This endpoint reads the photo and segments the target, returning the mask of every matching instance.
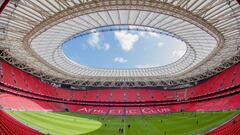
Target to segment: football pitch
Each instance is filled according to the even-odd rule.
[[[60,113],[48,112],[27,112],[9,111],[5,111],[18,120],[31,127],[45,134],[49,133],[52,135],[110,135],[175,135],[190,135],[203,134],[213,128],[216,127],[230,119],[240,112],[239,111],[223,112],[203,112],[193,113],[189,112],[160,115],[131,116],[111,116],[89,115],[82,114],[76,113],[64,112]],[[122,133],[119,129],[123,129]]]

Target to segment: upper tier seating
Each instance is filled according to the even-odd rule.
[[[202,97],[232,88],[240,84],[240,63],[219,74],[209,79],[202,83],[192,87],[184,89],[172,90],[165,90],[143,89],[108,89],[82,90],[76,90],[76,91],[60,88],[54,87],[47,83],[43,82],[35,77],[12,66],[6,63],[1,63],[2,67],[2,78],[0,78],[0,82],[8,86],[39,95],[55,98],[67,100],[82,101],[110,102],[145,102],[168,101],[182,101],[190,99],[196,99]]]

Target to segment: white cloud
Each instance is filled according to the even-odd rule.
[[[99,37],[99,33],[98,32],[91,34],[91,35],[87,41],[89,45],[93,48],[100,48],[99,41],[100,41]]]
[[[160,34],[159,34],[155,32],[148,32],[148,35],[151,37],[156,38],[160,38]]]
[[[180,57],[184,55],[183,54],[186,52],[183,50],[176,50],[172,52],[172,55],[176,57]]]
[[[139,36],[144,37],[145,36],[145,32],[141,31],[140,33],[139,31]]]
[[[163,43],[162,42],[158,42],[157,46],[160,47],[164,46],[163,45]]]
[[[116,62],[120,63],[124,63],[128,62],[128,60],[123,58],[124,57],[115,57],[113,60]]]
[[[135,34],[128,33],[127,31],[115,31],[114,33],[115,37],[119,42],[121,46],[122,49],[127,52],[133,49],[133,47],[138,40],[139,40],[139,36]]]
[[[162,65],[156,65],[148,64],[145,64],[141,65],[137,65],[134,67],[139,68],[145,68],[158,67]]]
[[[104,43],[103,45],[103,49],[106,51],[110,49],[110,44],[108,43]]]
[[[160,38],[161,37],[160,34],[159,34],[155,32],[150,32],[142,31],[137,34],[142,37],[148,36],[154,38]]]
[[[101,44],[100,41],[100,36],[98,32],[93,31],[93,35],[92,33],[91,35],[88,39],[87,42],[88,44],[87,45],[95,49],[102,50],[100,49],[107,51],[110,49],[110,44],[108,43]]]

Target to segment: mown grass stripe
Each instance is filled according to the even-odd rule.
[[[48,114],[44,113],[44,114],[41,113],[36,115],[43,117],[47,117],[50,120],[56,122],[62,121],[59,123],[62,124],[66,124],[73,127],[80,127],[75,124],[81,125],[82,128],[89,128],[88,130],[100,125],[102,124],[99,122],[98,122],[88,119],[84,118],[86,119],[81,118],[80,121],[78,117],[77,116],[74,120],[73,118],[71,119],[67,118],[66,119],[64,115],[60,116],[57,115],[59,114]]]
[[[75,121],[75,120],[67,122],[62,119],[60,121],[58,118],[54,119],[54,117],[50,117],[48,116],[55,115],[55,113],[43,113],[35,112],[37,113],[29,112],[11,112],[9,113],[33,127],[38,127],[35,129],[40,129],[42,132],[47,133],[56,134],[58,135],[63,134],[69,135],[69,134],[73,135],[76,134],[81,134],[93,131],[101,126],[101,122],[96,122],[99,123],[94,125],[96,126],[90,126],[87,124],[80,124]],[[92,123],[94,122],[91,119]],[[90,123],[88,122],[87,122],[85,123]],[[88,120],[87,118],[86,121]],[[81,120],[83,120],[82,118]]]

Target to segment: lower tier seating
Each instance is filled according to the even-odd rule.
[[[230,121],[219,127],[214,130],[213,130],[206,134],[209,135],[239,135],[240,133],[240,115],[239,115],[237,116],[233,119]]]
[[[8,109],[22,111],[46,111],[61,112],[67,110],[73,112],[77,112],[87,114],[110,115],[134,115],[157,114],[162,114],[176,112],[184,111],[188,112],[205,111],[221,111],[240,108],[240,94],[231,95],[219,98],[207,100],[196,102],[184,103],[164,105],[150,104],[152,105],[146,104],[132,106],[122,105],[123,106],[118,105],[114,105],[110,106],[107,104],[105,105],[96,103],[92,105],[81,105],[77,104],[61,103],[53,102],[50,100],[46,101],[35,99],[28,98],[7,93],[3,92],[0,92],[0,104],[3,109]]]
[[[41,135],[43,134],[35,130],[30,128],[19,122],[10,116],[0,109],[0,134],[3,135]]]

